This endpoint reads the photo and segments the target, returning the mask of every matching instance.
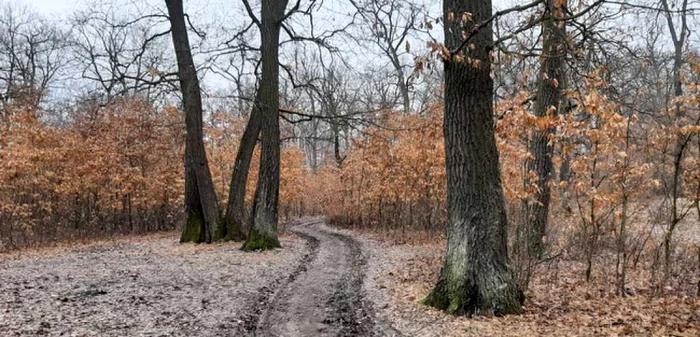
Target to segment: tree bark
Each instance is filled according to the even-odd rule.
[[[537,126],[529,143],[529,151],[535,159],[525,161],[526,173],[524,186],[536,185],[537,189],[533,199],[526,199],[522,202],[520,229],[516,249],[526,253],[527,258],[536,258],[542,255],[545,249],[543,241],[546,232],[551,194],[550,182],[552,178],[553,168],[552,159],[553,147],[550,141],[555,132],[555,127],[548,124],[544,129]],[[556,0],[547,0],[546,5],[549,18],[543,22],[543,51],[534,114],[538,118],[556,117],[561,109],[562,95],[562,88],[565,81],[565,57],[567,48],[566,43],[565,21],[554,21],[564,16],[566,11],[564,2],[560,6]],[[536,182],[530,181],[527,172],[536,172]]]
[[[683,195],[683,161],[685,149],[689,141],[691,136],[679,134],[673,152],[673,169],[671,187],[671,207],[668,227],[663,241],[664,251],[664,285],[670,279],[672,272],[673,250],[671,246],[673,233],[678,223],[681,219],[678,214],[678,199]],[[669,14],[665,15],[674,47],[673,82],[673,88],[674,98],[682,96],[683,92],[682,76],[681,75],[683,63],[683,52],[689,32],[687,24],[688,8],[688,0],[683,0],[679,14],[681,20],[679,28],[674,24],[672,16]],[[680,102],[675,102],[675,119],[680,121],[684,116],[684,112],[681,108]],[[661,5],[666,12],[669,12],[669,5],[667,0],[662,0]],[[671,125],[675,122],[671,120]]]
[[[223,224],[223,230],[218,234],[228,240],[240,241],[246,238],[247,230],[245,214],[245,201],[247,182],[252,158],[262,124],[263,118],[260,108],[257,104],[260,100],[257,95],[250,115],[249,120],[241,139],[233,169],[229,192],[228,204]]]
[[[408,85],[406,81],[404,72],[402,67],[399,61],[396,51],[392,49],[391,54],[393,64],[397,73],[397,78],[399,90],[401,94],[402,103],[403,109],[404,114],[410,114],[410,94]]]
[[[179,78],[185,114],[186,133],[185,154],[185,204],[187,215],[187,221],[181,237],[181,242],[211,242],[215,236],[215,232],[220,218],[219,207],[207,160],[203,138],[202,105],[200,88],[187,34],[182,0],[166,0],[171,28],[171,33],[177,60]]]
[[[491,64],[489,55],[493,41],[492,26],[488,25],[480,30],[470,41],[474,46],[467,56],[476,62],[461,62],[453,55],[445,63],[445,99],[444,132],[446,157],[448,224],[448,242],[444,261],[437,284],[430,295],[424,300],[425,304],[459,315],[486,314],[502,315],[520,313],[523,296],[516,284],[514,276],[509,266],[507,250],[507,223],[494,130],[493,109],[493,81],[490,75]],[[443,0],[445,45],[451,51],[462,43],[461,13],[468,12],[473,14],[473,20],[465,23],[463,29],[467,32],[473,32],[475,22],[486,22],[492,15],[492,5],[490,0]]]
[[[262,139],[260,167],[258,181],[256,188],[252,217],[252,225],[247,239],[242,248],[244,250],[263,250],[281,247],[277,237],[280,171],[280,140],[279,117],[279,38],[281,25],[288,0],[263,0],[261,12],[261,41],[262,73],[259,91],[255,105],[260,107],[262,117],[261,130]]]

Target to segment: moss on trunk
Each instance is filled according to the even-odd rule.
[[[242,241],[246,240],[246,235],[242,228],[240,221],[236,219],[230,219],[225,221],[227,235],[226,233],[225,241]]]
[[[444,286],[444,282],[440,279],[435,287],[427,297],[420,301],[421,304],[432,307],[442,310],[446,310],[449,306],[449,300],[445,293]]]
[[[523,292],[509,282],[505,282],[500,284],[489,282],[481,282],[481,284],[476,284],[485,279],[477,277],[471,278],[466,282],[455,279],[452,283],[453,287],[448,287],[444,277],[444,273],[441,273],[440,279],[434,289],[426,298],[421,301],[421,304],[444,310],[453,315],[489,315],[502,316],[510,314],[518,314],[522,311],[521,306],[525,298]]]
[[[241,250],[246,251],[252,251],[259,250],[263,251],[281,247],[280,243],[276,236],[271,235],[254,230],[251,230],[247,240],[242,246]]]
[[[228,227],[224,218],[221,218],[217,223],[217,225],[215,233],[213,239],[214,242],[221,241],[230,241]]]
[[[241,227],[239,223],[234,220],[233,219],[229,220],[224,217],[217,223],[217,229],[214,236],[213,241],[222,241],[226,242],[231,241],[243,241],[247,238]]]
[[[180,243],[190,242],[197,243],[201,243],[206,241],[206,235],[205,237],[206,230],[204,227],[204,221],[196,215],[192,214],[188,216],[188,217],[180,239]]]

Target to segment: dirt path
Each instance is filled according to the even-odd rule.
[[[377,323],[370,305],[363,293],[364,270],[365,262],[360,243],[351,237],[340,234],[326,227],[320,219],[304,219],[287,229],[307,240],[307,252],[294,272],[284,280],[279,280],[260,288],[258,296],[249,302],[250,309],[243,317],[243,334],[250,336],[397,336],[397,332],[390,328]]]
[[[327,227],[320,219],[306,218],[286,227],[293,235],[281,235],[283,248],[261,253],[244,253],[239,250],[240,243],[224,243],[212,245],[179,244],[176,232],[59,248],[0,255],[0,336],[267,336],[285,337],[304,336],[399,336],[382,315],[377,315],[377,290],[367,286],[373,283],[367,276],[377,271],[369,269],[374,255],[371,243],[358,240],[348,234]]]

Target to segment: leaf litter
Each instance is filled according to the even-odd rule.
[[[259,287],[282,275],[287,275],[292,271],[304,250],[304,241],[292,235],[282,236],[281,241],[285,248],[262,253],[244,253],[239,250],[240,243],[226,243],[210,245],[179,244],[177,233],[169,233],[99,242],[72,247],[66,245],[55,248],[16,252],[0,255],[0,336],[64,335],[69,336],[228,336],[235,330],[246,299],[255,295]]]
[[[305,240],[292,235],[282,235],[283,250],[249,254],[238,251],[239,244],[229,243],[210,245],[179,244],[175,232],[71,246],[16,252],[0,255],[0,336],[66,335],[77,336],[233,336],[245,306],[261,287],[292,272],[304,254]],[[622,297],[613,294],[614,277],[599,268],[589,284],[582,278],[584,266],[574,260],[562,260],[539,268],[532,279],[523,315],[502,317],[456,317],[420,304],[420,300],[429,293],[437,278],[444,248],[444,237],[427,243],[396,244],[379,240],[375,237],[347,231],[338,231],[358,239],[367,258],[362,292],[383,324],[404,336],[700,336],[700,301],[699,297],[676,295],[656,296],[646,287],[648,275],[644,269],[630,271],[630,296]]]
[[[457,317],[420,304],[420,300],[427,296],[437,280],[444,249],[444,238],[432,243],[397,244],[390,241],[377,240],[377,235],[370,235],[373,239],[365,237],[362,241],[369,255],[366,290],[374,300],[375,309],[382,315],[389,318],[394,326],[405,336],[694,336],[700,336],[700,298],[696,296],[669,295],[663,296],[653,296],[651,291],[642,287],[649,282],[645,270],[630,271],[630,296],[620,297],[614,293],[614,275],[607,275],[604,270],[598,270],[592,282],[588,283],[583,279],[585,265],[576,261],[562,260],[537,270],[528,290],[523,314],[503,317]]]

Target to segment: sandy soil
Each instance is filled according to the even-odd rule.
[[[0,336],[286,336],[396,336],[400,334],[384,319],[378,318],[370,301],[363,291],[367,258],[362,244],[351,236],[342,234],[325,226],[322,220],[312,218],[300,220],[286,227],[292,233],[281,236],[284,249],[261,253],[243,253],[238,249],[241,244],[180,245],[175,234],[145,237],[64,248],[20,252],[2,255],[0,263]]]

